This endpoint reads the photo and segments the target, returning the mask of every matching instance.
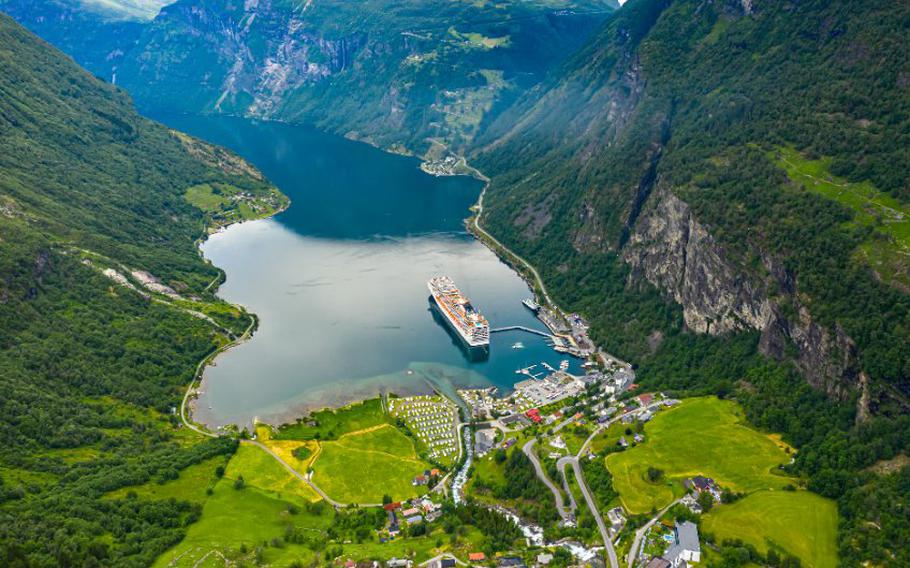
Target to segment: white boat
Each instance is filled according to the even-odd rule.
[[[487,319],[475,309],[468,299],[463,295],[449,276],[439,276],[430,279],[427,284],[434,301],[445,318],[462,339],[471,347],[480,347],[489,345],[490,328]]]
[[[532,298],[529,298],[522,301],[523,305],[532,311],[536,313],[540,308],[539,304]]]

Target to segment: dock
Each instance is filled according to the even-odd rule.
[[[550,334],[539,330],[519,325],[512,325],[514,326],[509,326],[491,329],[490,328],[490,333],[494,333],[510,331],[516,330],[523,331],[534,334],[544,337],[549,338],[554,337]]]

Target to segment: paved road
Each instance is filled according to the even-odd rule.
[[[565,479],[565,465],[572,465],[579,486],[582,492],[589,509],[594,517],[603,540],[607,555],[611,568],[619,568],[619,562],[612,541],[610,534],[586,483],[581,466],[577,457],[564,457],[557,461],[557,466],[563,473]]]
[[[565,503],[561,492],[545,473],[533,448],[537,440],[534,437],[523,446],[522,450],[532,463],[536,472],[537,476],[550,490],[553,494],[557,510],[564,522],[569,522],[574,521],[574,515],[565,507]]]
[[[638,554],[638,550],[642,539],[649,528],[654,525],[665,512],[675,505],[680,502],[681,499],[677,499],[662,509],[642,527],[637,531],[627,558],[628,568],[633,568]]]

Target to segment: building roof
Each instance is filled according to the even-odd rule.
[[[669,561],[663,558],[657,557],[653,557],[644,568],[669,568],[671,565]]]
[[[469,553],[468,557],[470,561],[480,561],[485,560],[486,556],[483,552],[476,552],[472,553]]]
[[[683,549],[693,551],[700,551],[700,547],[697,527],[693,522],[685,521],[677,525],[676,532],[677,541]]]
[[[443,568],[454,568],[456,564],[455,559],[451,558],[443,558],[442,560],[441,558],[440,566]]]

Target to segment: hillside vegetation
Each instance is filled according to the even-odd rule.
[[[200,515],[193,495],[173,494],[178,500],[160,499],[168,493],[149,492],[137,498],[101,497],[126,486],[178,479],[183,469],[220,460],[234,452],[236,441],[224,439],[201,440],[177,428],[173,412],[202,357],[249,325],[248,315],[215,299],[208,285],[221,276],[197,254],[194,243],[208,223],[205,213],[183,199],[187,188],[203,183],[221,184],[247,192],[251,203],[281,200],[275,190],[236,156],[218,152],[200,141],[182,140],[166,128],[137,116],[125,92],[100,82],[6,16],[0,15],[0,250],[0,448],[0,564],[6,566],[145,565],[184,536],[185,527]],[[216,153],[226,159],[219,162],[204,158]]]

